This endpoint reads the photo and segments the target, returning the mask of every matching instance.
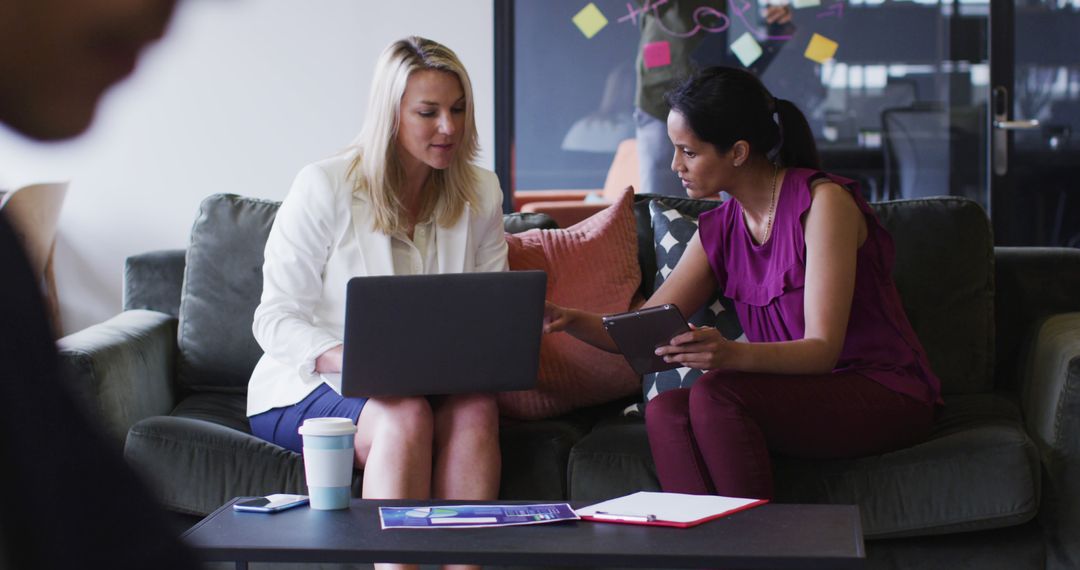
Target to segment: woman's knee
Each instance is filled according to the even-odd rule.
[[[666,427],[689,422],[689,403],[690,389],[682,388],[662,392],[647,402],[645,417],[647,428],[651,430],[661,426]]]
[[[377,405],[379,415],[377,430],[382,433],[391,434],[397,439],[409,441],[418,440],[430,440],[433,429],[434,422],[432,409],[427,399],[423,397],[402,397],[398,398],[371,400],[365,406]]]
[[[495,396],[491,394],[463,394],[448,396],[435,412],[436,416],[436,422],[448,421],[456,428],[490,431],[497,432],[499,414],[497,402]]]

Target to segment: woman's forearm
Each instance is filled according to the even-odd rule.
[[[568,309],[568,322],[564,331],[580,340],[608,352],[618,352],[618,348],[603,327],[601,315],[579,310]]]
[[[796,341],[753,343],[731,343],[731,369],[747,372],[784,374],[822,374],[830,372],[834,369],[840,351],[822,339],[801,339]]]

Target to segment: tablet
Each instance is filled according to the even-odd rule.
[[[667,345],[675,336],[692,330],[678,308],[672,303],[635,311],[605,316],[602,317],[603,326],[636,373],[643,374],[676,368],[682,365],[674,362],[668,363],[654,353],[656,348]]]

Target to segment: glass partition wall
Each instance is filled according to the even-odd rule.
[[[868,199],[881,200],[946,195],[970,197],[992,211],[999,244],[1077,245],[1080,220],[1080,183],[1069,188],[1067,169],[1079,163],[1080,67],[1078,1],[1031,2],[1019,0],[1007,10],[978,1],[792,0],[792,25],[778,35],[763,20],[768,3],[788,0],[695,2],[693,32],[700,35],[690,56],[694,64],[748,64],[776,96],[793,101],[804,111],[814,131],[826,170],[859,180]],[[619,140],[634,137],[634,96],[638,65],[650,65],[645,74],[665,67],[664,55],[638,58],[641,19],[674,8],[677,0],[496,0],[498,34],[509,47],[496,71],[513,79],[501,95],[499,164],[504,184],[520,190],[601,188]],[[990,53],[1015,76],[1003,90],[991,88],[1005,73],[991,74]],[[996,162],[1006,155],[1012,168],[1002,175]],[[1036,167],[1049,161],[1059,166],[1049,171]],[[1038,120],[1038,127],[1025,128],[1023,119]],[[991,50],[992,41],[1016,43]],[[994,138],[1005,141],[1002,150],[993,146]],[[680,50],[671,48],[669,57],[679,57]],[[673,43],[681,34],[671,29]]]
[[[1052,246],[1080,247],[1080,0],[1044,1],[1011,0],[1003,3],[1013,9],[1012,23],[1005,31],[1012,39],[1015,57],[1012,73],[995,82],[996,111],[1011,110],[1011,140],[1001,140],[1003,129],[995,128],[999,148],[995,148],[993,175],[1002,182],[998,197],[1001,232],[1007,232],[1011,241]],[[1010,215],[1011,211],[1022,212],[1020,216]],[[997,88],[1011,85],[1011,89]]]

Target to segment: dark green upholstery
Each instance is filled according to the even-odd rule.
[[[305,493],[303,462],[301,456],[253,436],[246,431],[240,431],[212,422],[172,414],[168,416],[153,416],[134,425],[129,433],[125,450],[126,459],[149,480],[156,490],[159,498],[167,508],[182,513],[206,515],[224,502],[221,497],[252,496],[273,493]]]
[[[546,214],[540,213],[515,213],[513,214],[504,215],[504,230],[509,233],[518,233],[532,229],[555,229],[558,227],[554,220]]]
[[[781,501],[859,503],[866,534],[870,538],[934,535],[1014,526],[1034,519],[1040,503],[1040,474],[1038,453],[1023,428],[1016,405],[993,394],[949,396],[930,438],[921,444],[876,457],[830,462],[783,460],[778,462],[778,486],[784,489]]]
[[[994,259],[993,238],[986,212],[973,201],[959,198],[937,198],[877,203],[873,206],[883,224],[895,241],[896,259],[893,276],[910,320],[926,350],[934,370],[941,380],[944,394],[983,393],[993,389],[994,321]]]
[[[169,412],[167,407],[139,422],[125,421],[112,430],[126,435],[125,456],[156,485],[165,504],[177,512],[204,515],[232,496],[276,492],[304,493],[303,465],[299,455],[252,437],[245,413],[245,390],[250,373],[262,352],[251,335],[251,323],[262,287],[263,249],[278,203],[232,195],[214,195],[203,201],[192,231],[191,247],[178,250],[139,255],[129,260],[126,300],[179,317],[177,383],[185,395]],[[504,449],[521,451],[519,458],[510,453],[501,479],[504,498],[560,498],[566,496],[564,466],[570,449],[592,426],[592,415],[581,414],[552,422],[507,423],[501,434]],[[504,227],[510,232],[556,227],[550,216],[533,213],[504,216]],[[158,279],[176,276],[178,266],[184,272],[183,286],[179,298],[168,285],[157,286]],[[71,365],[86,365],[72,351]],[[257,464],[258,475],[247,473]],[[130,421],[130,412],[120,417]]]
[[[947,403],[928,442],[884,455],[843,461],[809,461],[776,456],[777,501],[855,503],[861,507],[870,568],[1074,568],[1080,562],[1080,250],[994,247],[986,215],[973,201],[949,198],[874,204],[876,211],[897,242],[895,277],[904,305],[944,386]],[[304,491],[302,460],[298,455],[250,436],[244,412],[244,389],[259,352],[249,328],[260,293],[263,242],[273,220],[277,203],[228,195],[208,197],[198,213],[189,250],[160,251],[128,258],[124,314],[59,341],[65,366],[77,388],[118,441],[126,435],[125,457],[151,480],[165,505],[179,513],[203,515],[235,495]],[[658,486],[642,421],[620,416],[625,400],[541,421],[503,421],[500,438],[503,453],[502,498],[527,500],[600,499]],[[644,290],[650,290],[655,268],[647,203],[656,196],[638,195],[635,209]],[[504,220],[508,232],[553,225],[545,216],[509,215]],[[664,197],[668,204],[694,216],[719,203]],[[353,481],[357,494],[362,474]]]
[[[186,267],[180,307],[178,340],[179,354],[178,384],[187,389],[244,393],[250,374],[263,352],[251,334],[251,324],[262,290],[263,250],[279,203],[230,195],[217,195],[203,201],[192,230],[191,243],[187,250]]]
[[[108,434],[115,438],[117,448],[121,447],[131,425],[144,417],[168,414],[176,400],[173,379],[176,357],[176,319],[164,313],[144,310],[128,310],[104,323],[79,331],[60,340],[57,345],[62,354],[61,365],[63,373],[73,380],[72,385],[88,405],[90,413],[100,419]]]
[[[180,249],[147,252],[132,256],[125,265],[123,305],[125,310],[142,309],[157,311],[178,318],[185,267],[185,250]]]
[[[500,444],[502,452],[503,467],[500,488],[500,497],[509,500],[563,500],[568,496],[566,471],[565,467],[572,449],[591,429],[598,415],[608,415],[616,413],[614,408],[602,406],[569,413],[558,418],[533,421],[504,419],[500,426]]]
[[[922,444],[884,455],[845,461],[810,461],[775,457],[777,501],[794,503],[860,504],[864,534],[871,538],[929,535],[1012,526],[1034,519],[1039,507],[1039,461],[1036,449],[1024,431],[1016,405],[993,394],[956,396],[948,401],[930,439]],[[659,490],[642,420],[630,419],[598,426],[573,448],[570,459],[571,499],[597,501],[643,489]]]

